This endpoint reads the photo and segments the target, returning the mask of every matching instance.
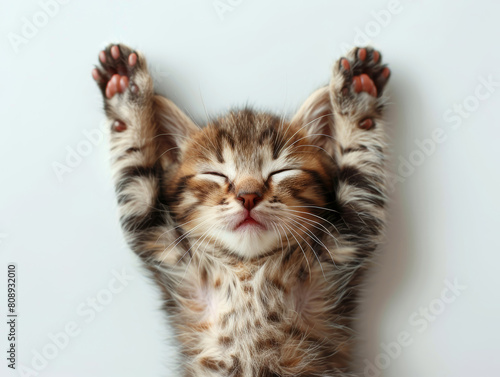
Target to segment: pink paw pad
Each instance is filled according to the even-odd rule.
[[[348,60],[344,58],[341,61],[342,67],[346,70],[350,70],[350,64]]]
[[[117,132],[122,132],[126,130],[127,128],[126,124],[124,122],[117,120],[115,120],[113,124],[113,130]]]
[[[121,93],[125,92],[129,85],[129,80],[127,76],[121,76],[115,73],[109,81],[106,87],[106,96],[107,98],[111,98],[117,93]]]
[[[128,77],[124,76],[121,76],[119,83],[120,92],[122,93],[125,92],[125,91],[129,85],[129,81]]]
[[[367,52],[365,48],[362,48],[358,50],[358,58],[363,61],[366,59]]]
[[[111,99],[117,94],[126,93],[129,88],[132,94],[139,93],[139,88],[133,81],[134,72],[140,68],[139,56],[129,48],[123,45],[111,45],[99,53],[99,60],[101,67],[92,70],[92,77],[97,82],[107,99]]]
[[[377,96],[377,89],[372,79],[366,74],[362,74],[353,78],[353,83],[354,89],[356,93],[365,92],[375,97]]]
[[[391,71],[387,66],[382,64],[382,55],[377,51],[370,47],[354,48],[349,54],[350,60],[344,57],[340,58],[335,69],[336,74],[340,76],[338,96],[340,96],[340,105],[346,107],[351,103],[355,103],[359,101],[361,105],[371,105],[378,106],[377,102],[369,98],[372,97],[376,99],[381,96],[388,81],[391,75]],[[373,119],[363,119],[359,124],[359,128],[369,129],[375,125]],[[379,109],[376,107],[373,112],[378,113]],[[367,93],[368,95],[360,93]]]
[[[372,79],[366,74],[363,74],[360,76],[363,87],[363,90],[371,95],[376,97],[377,95],[377,89]]]
[[[133,53],[129,55],[128,59],[128,63],[130,66],[134,66],[136,64],[137,60],[137,55],[134,53]]]
[[[359,76],[355,76],[353,79],[353,83],[354,89],[356,93],[360,93],[362,90],[362,84]]]
[[[363,129],[367,130],[372,128],[374,124],[373,120],[370,118],[369,118],[362,120],[359,124],[359,126],[362,130]]]
[[[95,81],[100,81],[101,77],[101,76],[98,69],[94,68],[92,71],[92,76]]]
[[[112,46],[110,51],[111,53],[111,55],[115,60],[119,58],[120,56],[120,52],[119,47],[115,45],[116,46]]]

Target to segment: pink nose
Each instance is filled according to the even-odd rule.
[[[262,198],[258,195],[254,193],[249,193],[251,194],[242,194],[237,197],[237,199],[241,201],[244,207],[249,211],[255,207],[261,199]]]

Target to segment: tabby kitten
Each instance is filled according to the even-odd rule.
[[[122,227],[130,247],[144,260],[163,290],[165,305],[184,359],[181,369],[182,376],[352,376],[352,325],[362,276],[381,238],[385,215],[385,154],[383,110],[386,97],[382,94],[391,72],[381,62],[381,54],[370,48],[356,48],[334,65],[332,82],[313,93],[290,121],[273,115],[246,109],[230,112],[200,128],[169,100],[155,94],[144,56],[124,45],[111,45],[99,54],[100,66],[91,72],[103,93],[105,111],[111,127],[111,151]]]

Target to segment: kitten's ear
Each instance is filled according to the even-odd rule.
[[[305,130],[310,139],[313,144],[322,148],[327,151],[330,155],[334,155],[333,128],[333,111],[330,96],[329,87],[327,86],[314,91],[304,103],[292,119],[292,125]]]
[[[158,127],[157,134],[158,142],[160,146],[160,154],[162,154],[173,162],[177,162],[179,158],[181,150],[183,146],[195,132],[199,131],[199,129],[192,120],[177,107],[173,102],[162,96],[154,96],[155,112],[155,120]]]

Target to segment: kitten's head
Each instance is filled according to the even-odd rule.
[[[217,242],[230,252],[244,258],[254,258],[276,250],[281,251],[284,244],[293,244],[303,241],[308,233],[319,225],[318,209],[331,203],[335,167],[331,157],[331,141],[329,119],[329,114],[317,113],[311,120],[321,116],[315,125],[305,122],[306,118],[300,117],[289,123],[271,115],[243,110],[233,112],[188,135],[179,152],[178,167],[167,185],[171,208],[177,222],[189,235],[191,239],[198,240],[193,249],[204,248],[203,244]]]

